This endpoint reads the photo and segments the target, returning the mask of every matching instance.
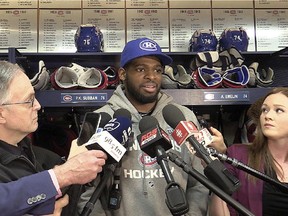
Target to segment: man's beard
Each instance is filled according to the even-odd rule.
[[[139,102],[143,104],[150,103],[157,101],[158,95],[159,91],[160,93],[160,88],[158,88],[155,94],[150,96],[146,96],[140,93],[130,81],[129,83],[129,79],[127,76],[126,79],[124,82],[126,86],[126,91],[129,92],[129,95]]]

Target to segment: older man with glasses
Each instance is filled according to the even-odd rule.
[[[49,169],[51,178],[57,189],[62,186],[85,183],[92,180],[101,171],[107,157],[104,152],[96,150],[82,153],[82,156],[76,156],[67,161],[64,166],[60,156],[48,150],[32,145],[27,135],[37,130],[38,126],[38,112],[41,106],[35,97],[35,93],[29,79],[25,73],[18,65],[10,63],[6,61],[0,61],[0,183],[6,183],[14,181],[26,176],[41,172],[44,168]],[[18,199],[19,203],[12,203],[10,209],[0,205],[0,215],[22,215],[22,213],[27,213],[39,215],[55,213],[57,210],[58,214],[53,215],[60,215],[63,205],[59,205],[61,199],[55,203],[55,198],[48,197],[48,193],[45,194],[46,189],[50,184],[45,181],[46,185],[43,185],[43,190],[37,185],[33,186],[22,193],[14,194]],[[37,209],[34,205],[43,203],[46,199],[47,194],[47,204],[44,203],[44,211]],[[3,206],[3,201],[4,197],[0,197],[0,202]],[[32,191],[35,193],[32,197],[27,197],[27,194],[33,194]],[[59,176],[59,170],[62,170],[63,176]],[[19,214],[14,212],[19,209]],[[56,207],[54,212],[54,203]],[[60,191],[58,195],[62,195]],[[22,206],[22,210],[18,208]],[[56,165],[60,165],[54,168]]]
[[[35,96],[34,97],[27,101],[20,102],[6,103],[1,104],[2,106],[9,105],[25,104],[31,104],[31,108],[32,107],[34,106]]]

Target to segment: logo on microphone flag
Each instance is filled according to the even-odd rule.
[[[196,138],[198,142],[206,147],[211,143],[213,139],[211,135],[207,129],[208,128],[204,128],[200,130],[197,137],[195,135],[195,139]]]
[[[121,144],[107,131],[102,131],[102,132],[94,134],[87,143],[83,144],[86,146],[88,146],[96,143],[110,155],[115,161],[119,162],[125,153],[127,151],[125,147]]]
[[[157,136],[157,128],[154,129],[150,131],[149,131],[142,136],[141,137],[140,146],[146,145],[145,144],[150,142],[150,141],[155,139]]]
[[[189,136],[193,134],[198,133],[198,129],[197,128],[192,122],[186,121],[180,121],[180,122],[176,127],[172,133],[173,134],[171,134],[173,138],[177,143],[178,145],[182,145]]]

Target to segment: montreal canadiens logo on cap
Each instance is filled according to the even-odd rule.
[[[157,47],[156,43],[150,40],[143,40],[139,45],[140,49],[141,49],[145,51],[157,51]]]

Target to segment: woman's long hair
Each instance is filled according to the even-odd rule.
[[[271,90],[265,97],[261,98],[252,106],[250,108],[249,112],[254,121],[257,125],[255,138],[253,141],[252,145],[249,145],[248,152],[248,165],[255,169],[263,172],[265,168],[265,173],[270,177],[276,174],[283,177],[283,170],[279,169],[280,165],[276,166],[277,164],[271,153],[268,148],[268,144],[267,137],[263,133],[261,127],[260,121],[260,117],[262,112],[261,107],[265,99],[269,96],[275,94],[280,93],[288,97],[288,88],[283,87],[279,87]],[[254,178],[249,176],[250,179]]]

